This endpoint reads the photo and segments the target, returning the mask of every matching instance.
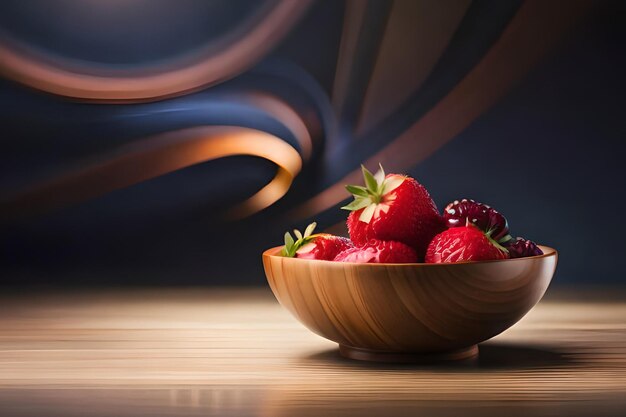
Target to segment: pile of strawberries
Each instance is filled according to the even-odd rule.
[[[515,239],[511,237],[507,220],[502,214],[487,205],[466,199],[450,203],[441,216],[427,190],[413,178],[396,174],[385,174],[382,165],[375,175],[362,166],[365,186],[347,185],[347,190],[354,196],[354,201],[342,208],[350,211],[347,222],[350,239],[325,233],[313,234],[316,223],[309,224],[304,233],[294,229],[295,239],[288,231],[285,235],[285,246],[282,251],[282,256],[343,262],[370,263],[444,263],[501,259],[541,255],[541,251],[534,242],[519,237]]]

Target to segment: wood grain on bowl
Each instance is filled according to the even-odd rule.
[[[436,354],[450,352],[452,357],[465,356],[474,351],[473,346],[502,332],[517,322],[541,299],[549,284],[557,264],[557,253],[553,248],[541,247],[545,255],[507,260],[446,264],[358,264],[279,257],[280,248],[269,249],[263,255],[263,262],[269,284],[278,301],[308,328],[317,334],[340,344],[344,355],[360,359],[367,359],[367,352],[379,358],[386,353]]]

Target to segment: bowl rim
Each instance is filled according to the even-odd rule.
[[[449,263],[368,263],[344,262],[337,262],[328,260],[308,259],[303,259],[287,257],[279,255],[280,250],[285,246],[283,245],[273,247],[266,250],[262,253],[263,258],[271,258],[292,259],[298,262],[319,263],[339,265],[357,265],[371,267],[395,267],[400,266],[423,267],[448,267],[458,265],[476,265],[493,263],[516,262],[534,259],[538,259],[552,257],[558,257],[558,251],[551,247],[537,244],[544,254],[526,257],[501,259],[494,260],[474,261],[468,261]]]

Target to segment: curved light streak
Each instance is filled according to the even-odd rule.
[[[90,74],[81,69],[45,62],[19,50],[0,44],[0,75],[37,89],[59,95],[89,100],[121,102],[130,101],[148,101],[183,94],[231,78],[257,62],[283,38],[308,9],[313,0],[300,0],[296,1],[281,1],[260,21],[246,31],[244,35],[224,46],[217,52],[188,66],[163,72],[152,70],[147,73],[118,76]]]
[[[247,103],[257,108],[263,109],[266,113],[286,126],[294,135],[301,149],[301,153],[304,160],[307,161],[311,158],[313,151],[313,141],[309,130],[299,114],[290,106],[285,102],[269,94],[259,91],[255,92],[248,92],[245,94],[233,94],[231,97],[241,102]],[[319,130],[320,126],[316,126]]]
[[[593,6],[590,0],[572,1],[566,11],[558,5],[537,0],[529,0],[524,2],[501,36],[482,59],[455,88],[427,113],[388,145],[364,162],[366,166],[375,167],[379,162],[394,171],[406,170],[422,161],[460,133],[515,85],[558,40]],[[343,185],[362,181],[359,169],[351,172],[340,180],[293,210],[290,214],[297,221],[305,219],[330,208],[349,197]]]
[[[275,177],[259,191],[243,202],[229,210],[229,214],[234,218],[246,217],[269,206],[286,194],[293,180],[302,168],[302,160],[299,154],[294,148],[278,137],[258,130],[238,127],[214,126],[206,126],[179,130],[147,138],[121,149],[117,156],[112,156],[97,164],[91,165],[25,191],[0,204],[0,214],[4,220],[39,213],[73,204],[193,165],[229,156],[246,155],[261,157],[273,162],[278,168]]]
[[[360,135],[368,131],[397,110],[399,106],[409,98],[411,94],[418,90],[434,69],[447,47],[472,1],[464,0],[455,2],[393,2],[387,24],[364,96],[361,110],[356,122],[355,134]],[[419,51],[414,55],[407,54],[407,51]]]

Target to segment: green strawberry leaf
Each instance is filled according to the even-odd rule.
[[[284,236],[285,246],[291,246],[294,244],[294,240],[290,233],[288,232],[286,232]]]
[[[369,195],[367,188],[362,186],[348,185],[346,185],[346,190],[355,196],[368,197]]]
[[[509,252],[509,250],[503,246],[497,241],[493,239],[490,235],[490,234],[483,232],[492,245],[493,245],[499,249],[500,250],[508,254]]]
[[[499,239],[499,243],[502,244],[504,244],[508,242],[514,238],[509,234],[507,234],[507,235]]]
[[[291,252],[295,242],[293,238],[289,232],[286,232],[284,236],[284,241],[285,245],[281,253],[284,256],[291,257],[293,256]]]
[[[387,179],[384,169],[379,163],[379,169],[374,175],[363,165],[361,165],[365,186],[347,185],[346,188],[354,197],[354,201],[340,208],[347,210],[354,211],[364,209],[359,216],[359,220],[369,223],[376,212],[377,205],[383,201],[383,197],[397,188],[403,183],[406,177],[394,175]]]
[[[295,228],[293,232],[297,239],[295,241],[289,232],[286,232],[284,236],[285,246],[281,251],[281,255],[287,257],[294,257],[299,249],[303,246],[311,241],[318,236],[312,234],[317,224],[314,222],[309,224],[305,230],[304,234]]]
[[[317,224],[318,223],[314,222],[310,224],[309,224],[305,230],[304,235],[305,238],[311,236]]]
[[[356,211],[366,207],[373,203],[372,202],[369,198],[364,198],[356,197],[354,201],[345,206],[341,207],[341,209],[351,211]]]
[[[378,189],[378,183],[376,179],[372,173],[363,165],[362,166],[362,170],[364,178],[367,188],[370,193],[375,195],[377,193]]]

